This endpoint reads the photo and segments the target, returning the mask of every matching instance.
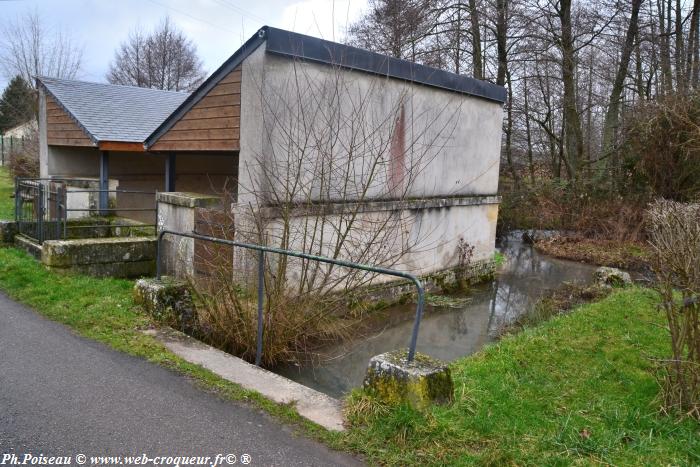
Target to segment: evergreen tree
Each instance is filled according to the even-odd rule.
[[[28,83],[19,75],[12,79],[4,91],[0,100],[0,133],[4,133],[6,130],[35,118],[36,108],[36,102],[35,95]]]

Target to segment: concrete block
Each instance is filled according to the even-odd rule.
[[[623,287],[632,283],[632,280],[630,274],[617,268],[609,267],[599,267],[594,271],[593,276],[595,282],[598,286],[605,287]]]
[[[66,267],[61,267],[47,266],[49,270],[65,273],[71,273],[89,275],[95,277],[106,277],[127,278],[146,277],[155,275],[156,269],[154,260],[147,260],[145,261],[121,262],[90,264],[79,264]]]
[[[0,243],[11,243],[14,241],[14,237],[17,233],[17,224],[13,221],[4,220],[0,220]]]
[[[20,235],[16,235],[14,239],[14,243],[15,247],[19,248],[25,251],[31,255],[35,258],[39,260],[41,259],[42,251],[42,246],[27,237]]]
[[[42,262],[50,267],[65,268],[78,265],[87,265],[117,263],[126,263],[148,261],[153,261],[156,256],[156,239],[152,237],[128,237],[124,238],[79,239],[67,240],[51,240],[43,242]]]
[[[137,280],[134,289],[134,296],[136,303],[142,306],[145,312],[158,321],[177,328],[188,333],[194,328],[195,314],[195,309],[189,287],[186,282],[167,277],[159,279],[151,278]]]
[[[399,350],[385,353],[374,357],[370,360],[364,383],[365,390],[383,400],[393,404],[407,402],[412,406],[419,409],[423,409],[433,404],[444,404],[452,401],[454,387],[449,368],[443,363],[423,354],[416,354],[412,362],[407,362],[407,351]]]

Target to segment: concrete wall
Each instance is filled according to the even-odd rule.
[[[458,266],[460,240],[475,248],[471,261],[483,261],[492,259],[495,243],[496,220],[498,211],[498,197],[476,199],[447,199],[442,203],[423,203],[413,202],[403,203],[390,201],[378,203],[353,215],[353,227],[348,229],[350,214],[328,212],[321,216],[293,216],[289,222],[290,238],[289,249],[334,257],[339,235],[347,234],[338,258],[368,264],[378,264],[418,275],[424,275]],[[267,230],[268,242],[277,246],[284,224],[280,218],[269,222]],[[297,267],[291,267],[290,279],[297,280],[300,272]],[[396,280],[389,276],[379,276],[375,282]],[[315,231],[314,240],[310,240],[310,231]]]
[[[494,102],[453,92],[355,71],[342,70],[326,65],[300,62],[284,57],[262,53],[262,47],[244,63],[242,89],[241,166],[258,170],[260,160],[270,177],[259,177],[253,184],[263,191],[274,190],[285,184],[289,166],[299,162],[300,169],[290,172],[289,185],[299,176],[305,189],[295,193],[296,201],[338,201],[358,198],[393,199],[404,197],[423,197],[496,194],[497,190],[502,124],[502,106]],[[357,194],[369,185],[368,196]],[[276,183],[271,186],[266,178],[274,179]],[[327,177],[319,175],[323,172],[334,174]],[[290,149],[290,139],[295,143]]]
[[[497,193],[503,113],[501,104],[480,98],[355,71],[339,70],[325,64],[305,63],[265,53],[262,46],[242,64],[241,137],[238,204],[235,208],[237,237],[254,241],[252,217],[277,199],[290,200],[284,191],[294,186],[292,201],[302,205],[288,223],[292,232],[289,248],[333,256],[337,235],[351,218],[355,223],[340,258],[376,263],[390,257],[393,267],[421,275],[456,266],[460,239],[475,247],[473,261],[491,259],[494,250],[498,205]],[[268,214],[268,243],[277,245],[284,221],[271,210]],[[370,240],[377,225],[393,226],[393,231]],[[351,206],[359,199],[363,211],[354,219]],[[385,250],[373,252],[365,246],[372,240]],[[393,259],[407,245],[410,249],[398,262]],[[238,269],[251,269],[250,261],[239,264]],[[319,213],[317,205],[333,208]]]

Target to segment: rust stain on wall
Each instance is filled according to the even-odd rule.
[[[399,113],[397,117],[390,145],[390,162],[389,187],[390,193],[394,196],[398,196],[402,195],[403,187],[403,183],[405,172],[405,136],[406,132],[405,123],[405,108],[403,103],[401,103]]]

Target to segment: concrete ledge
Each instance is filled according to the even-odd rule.
[[[300,204],[293,207],[290,214],[292,217],[330,215],[338,215],[346,213],[380,212],[385,211],[418,210],[467,206],[474,206],[500,203],[501,197],[497,195],[474,195],[470,196],[440,197],[421,198],[400,200],[367,200],[363,202],[344,202]],[[266,206],[259,211],[265,216],[273,218],[281,216],[281,208],[274,206]]]
[[[179,332],[170,329],[145,331],[154,336],[165,345],[168,349],[188,362],[200,365],[227,380],[240,385],[246,389],[253,390],[278,403],[285,404],[293,404],[300,415],[329,430],[343,431],[342,403],[336,399],[266,370],[248,363],[243,360],[204,344]]]
[[[64,267],[47,266],[47,268],[53,271],[67,273],[72,273],[88,275],[95,277],[106,277],[131,278],[149,276],[155,275],[155,260],[146,260],[148,261],[126,262],[121,262],[94,264],[81,264]]]
[[[16,235],[14,238],[14,242],[15,246],[25,251],[40,261],[42,254],[42,246],[39,244],[22,235]]]
[[[190,192],[158,192],[156,198],[157,202],[165,203],[184,207],[193,208],[200,207],[207,208],[216,207],[221,205],[221,200],[219,197]]]
[[[71,266],[80,265],[153,261],[156,255],[156,237],[119,237],[96,239],[50,240],[43,242],[42,262],[48,266],[53,267],[66,268]]]

